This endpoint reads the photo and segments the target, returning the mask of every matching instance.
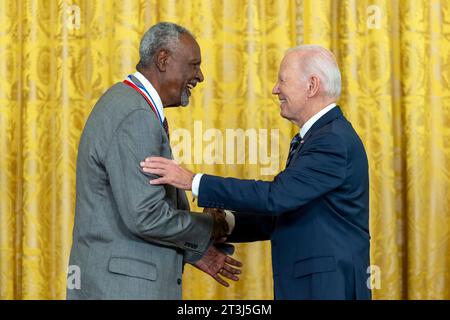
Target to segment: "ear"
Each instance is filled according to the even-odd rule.
[[[317,75],[314,74],[310,76],[308,80],[308,88],[307,93],[308,91],[308,97],[310,98],[316,95],[319,90],[319,88],[321,84],[320,79]]]
[[[170,51],[169,51],[166,49],[160,49],[155,55],[155,64],[159,71],[161,72],[165,72],[167,68],[167,61],[170,56]]]

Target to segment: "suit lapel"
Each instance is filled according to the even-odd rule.
[[[171,186],[166,186],[168,187],[176,189],[175,190],[176,203],[177,209],[182,210],[190,210],[190,205],[185,192],[184,190],[181,190]],[[133,75],[131,75],[133,82],[143,86],[143,84]],[[173,159],[173,155],[172,150],[170,144],[170,140],[168,145],[170,153],[170,158]]]
[[[302,148],[307,142],[309,139],[314,133],[314,132],[331,122],[342,116],[343,116],[343,114],[339,106],[337,105],[328,112],[316,121],[311,128],[310,128],[301,141],[297,149],[294,154],[290,164],[294,163],[298,157],[299,153]]]

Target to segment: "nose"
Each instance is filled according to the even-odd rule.
[[[204,80],[204,76],[200,67],[199,67],[196,77],[198,82],[203,82]]]
[[[272,91],[272,94],[276,95],[280,93],[279,87],[279,83],[277,82],[274,87]]]

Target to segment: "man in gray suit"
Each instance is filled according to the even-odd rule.
[[[170,186],[150,186],[148,181],[152,176],[140,171],[139,162],[149,155],[173,158],[169,142],[167,121],[162,108],[188,105],[191,89],[204,79],[200,67],[201,59],[200,48],[192,35],[183,27],[170,23],[159,23],[148,30],[142,38],[139,51],[140,57],[136,73],[110,88],[99,100],[92,111],[86,124],[80,141],[77,164],[77,189],[76,210],[70,264],[80,269],[80,286],[67,289],[67,299],[181,299],[181,281],[184,262],[190,263],[209,274],[221,284],[229,286],[218,274],[235,281],[241,264],[217,248],[212,243],[226,236],[229,230],[226,216],[212,212],[202,214],[189,211],[189,205],[185,192]]]

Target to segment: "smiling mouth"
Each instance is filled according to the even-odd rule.
[[[191,90],[194,89],[195,85],[188,83],[186,87],[186,90],[189,95],[191,95]]]

